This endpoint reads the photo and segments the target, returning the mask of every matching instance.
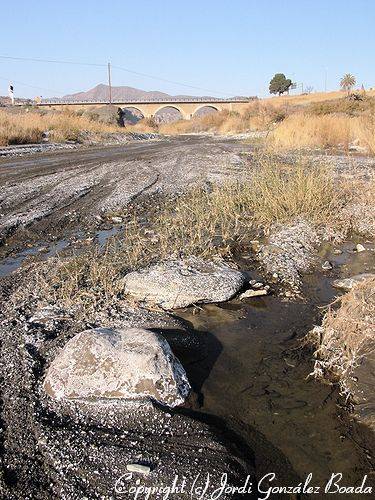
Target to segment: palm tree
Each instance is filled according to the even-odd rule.
[[[351,90],[355,85],[356,84],[356,80],[354,76],[352,74],[348,73],[341,78],[340,85],[341,89],[347,91],[348,96]]]

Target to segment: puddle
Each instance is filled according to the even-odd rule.
[[[103,247],[108,240],[110,238],[118,234],[123,228],[120,226],[115,226],[109,229],[107,229],[101,230],[96,233],[95,238],[97,242],[100,247]]]
[[[334,263],[334,269],[326,274],[322,271],[306,277],[304,293],[306,300],[297,302],[286,302],[275,296],[269,296],[249,299],[245,302],[234,300],[224,305],[206,305],[193,314],[192,308],[181,311],[178,315],[191,323],[195,330],[213,335],[217,356],[215,360],[210,359],[205,378],[202,383],[203,359],[198,363],[191,362],[186,365],[191,382],[200,381],[194,388],[201,395],[202,411],[229,419],[234,418],[246,426],[250,426],[260,433],[289,460],[295,472],[302,478],[313,472],[314,483],[325,485],[332,472],[342,472],[346,484],[357,484],[370,469],[352,435],[343,435],[343,427],[338,419],[337,394],[332,388],[319,383],[308,377],[313,368],[312,363],[296,348],[299,339],[320,321],[321,306],[330,303],[340,292],[331,286],[331,281],[339,275],[347,276],[375,268],[375,252],[369,250],[361,253],[352,253],[353,243],[348,243],[340,247],[345,251],[339,255],[333,255],[331,246],[322,248],[321,257]]]
[[[34,247],[29,248],[22,251],[13,256],[4,259],[0,261],[0,277],[4,277],[9,275],[21,267],[25,260],[29,257],[39,255],[44,260],[55,255],[60,252],[69,245],[69,241],[65,240],[60,240],[51,244],[47,245],[40,244]],[[45,247],[48,251],[43,251]]]
[[[9,275],[21,267],[26,259],[33,256],[38,256],[41,260],[45,260],[58,254],[70,246],[76,250],[76,252],[82,251],[82,248],[87,248],[82,231],[74,234],[71,239],[67,239],[57,240],[56,242],[48,243],[39,242],[37,245],[23,250],[13,255],[0,260],[0,277],[4,277]],[[97,231],[93,236],[92,241],[95,241],[99,247],[103,247],[108,240],[110,238],[114,236],[122,230],[122,226],[117,226],[110,228]]]

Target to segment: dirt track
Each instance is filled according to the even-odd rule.
[[[14,233],[19,226],[29,227],[32,231],[46,233],[69,226],[80,227],[99,213],[111,211],[125,206],[132,200],[144,194],[151,194],[159,192],[175,192],[199,182],[219,181],[227,176],[238,177],[243,175],[244,168],[239,153],[248,150],[249,146],[226,140],[190,136],[158,141],[148,141],[120,146],[62,151],[0,161],[0,240]],[[35,221],[43,221],[39,228],[35,227]]]

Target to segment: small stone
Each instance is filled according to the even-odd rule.
[[[127,466],[126,467],[129,472],[134,472],[146,475],[148,475],[151,471],[150,467],[148,466],[143,465],[139,464],[127,464]]]
[[[251,247],[253,251],[253,252],[258,253],[260,249],[260,244],[259,240],[252,240],[251,242],[250,240]]]
[[[247,298],[261,296],[267,295],[268,291],[264,289],[260,290],[248,290],[243,293],[239,296],[239,299],[242,300],[245,298]]]
[[[335,255],[339,255],[343,253],[344,252],[340,249],[334,249],[333,252]]]
[[[117,223],[122,223],[123,221],[122,217],[114,216],[112,217],[111,218],[112,222]]]
[[[333,269],[333,265],[328,261],[325,261],[322,265],[322,269],[325,270],[329,270]]]
[[[364,251],[367,249],[361,244],[357,244],[356,247],[356,251],[359,253]]]
[[[289,298],[293,296],[292,292],[288,291],[286,291],[284,295]]]
[[[252,287],[254,289],[262,289],[264,287],[263,283],[259,282],[257,282],[253,284]]]

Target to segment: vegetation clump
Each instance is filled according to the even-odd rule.
[[[344,75],[340,81],[340,86],[342,89],[342,90],[346,91],[349,96],[351,89],[355,86],[356,82],[356,81],[355,77],[352,74],[348,73]]]
[[[370,278],[354,286],[352,290],[341,297],[330,306],[323,320],[322,328],[315,328],[308,336],[308,340],[313,342],[316,347],[315,357],[314,376],[320,379],[328,379],[341,384],[343,390],[347,391],[353,371],[364,357],[375,351],[375,278]]]
[[[18,144],[26,144],[39,143],[47,135],[50,142],[80,141],[85,133],[90,133],[93,139],[100,139],[104,134],[119,133],[126,133],[126,130],[116,125],[112,125],[99,122],[94,117],[84,116],[80,116],[75,112],[65,109],[60,112],[41,112],[33,110],[28,112],[12,113],[5,110],[0,110],[0,146],[4,146]]]
[[[352,143],[362,148],[370,154],[375,154],[375,119],[373,115],[367,116],[352,117],[344,114],[328,114],[316,115],[309,113],[303,113],[299,112],[289,116],[274,129],[268,140],[269,144],[277,148],[290,150],[294,150],[312,148],[337,148],[348,150]]]
[[[269,92],[272,94],[278,94],[279,96],[286,92],[288,92],[291,86],[292,86],[292,82],[291,79],[287,79],[284,73],[276,73],[272,79],[271,80],[269,86]]]

